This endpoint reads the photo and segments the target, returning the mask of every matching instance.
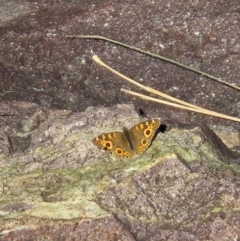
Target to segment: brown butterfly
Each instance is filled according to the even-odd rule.
[[[100,148],[102,148],[113,153],[117,157],[122,158],[127,157],[131,157],[135,154],[141,154],[148,149],[151,143],[154,136],[160,125],[160,119],[152,119],[145,121],[133,126],[129,129],[123,126],[123,131],[121,132],[118,131],[116,132],[105,133],[100,135],[92,140],[93,144]]]

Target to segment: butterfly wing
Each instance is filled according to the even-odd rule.
[[[129,134],[134,151],[136,154],[140,154],[146,151],[151,144],[153,138],[160,125],[160,119],[152,119],[145,121],[138,124],[129,129]]]
[[[133,149],[130,146],[126,138],[123,134],[122,132],[111,132],[109,133],[105,133],[101,135],[100,135],[92,140],[93,144],[100,148],[104,149],[111,152],[117,157],[123,158],[126,157],[132,157],[134,153]]]

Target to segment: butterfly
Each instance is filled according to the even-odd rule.
[[[104,133],[98,136],[92,140],[93,144],[100,148],[104,149],[113,153],[116,157],[123,158],[129,158],[137,154],[141,154],[146,151],[151,144],[156,132],[160,126],[160,119],[150,119],[133,126],[129,129],[124,126],[122,132],[118,131],[114,132]]]

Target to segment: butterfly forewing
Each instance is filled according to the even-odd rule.
[[[140,154],[147,150],[150,145],[155,134],[160,125],[160,119],[152,119],[145,121],[138,124],[129,129],[129,133],[133,146],[134,150],[136,154]]]
[[[122,132],[112,132],[108,133],[105,133],[101,135],[100,135],[92,140],[93,144],[101,148],[111,152],[116,156],[119,157],[130,157],[133,155],[133,151],[129,145],[129,144]]]

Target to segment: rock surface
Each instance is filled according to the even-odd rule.
[[[32,113],[15,126],[22,126],[14,131],[7,139],[12,140],[18,140],[18,150],[13,143],[7,147],[10,153],[3,150],[0,156],[1,193],[0,214],[1,240],[35,240],[36,233],[40,240],[53,239],[76,240],[146,240],[234,240],[240,233],[239,193],[240,175],[239,177],[240,166],[234,163],[228,164],[229,158],[216,151],[217,149],[209,139],[205,137],[204,128],[195,128],[187,130],[168,127],[164,133],[159,133],[145,154],[129,159],[115,159],[108,153],[99,149],[91,144],[91,139],[102,132],[118,130],[127,123],[131,126],[141,121],[132,105],[119,105],[107,108],[90,107],[84,112],[75,113],[62,110],[51,110],[45,111],[35,104],[15,103],[15,108],[20,106]],[[229,239],[221,239],[223,234]],[[5,105],[5,109],[9,110],[9,106]],[[10,112],[17,113],[16,109]]]
[[[0,240],[108,240],[151,241],[168,240],[231,241],[240,239],[240,191],[239,124],[232,122],[138,100],[124,94],[119,89],[123,87],[140,91],[96,64],[91,57],[95,53],[105,62],[131,78],[173,96],[200,106],[237,117],[240,110],[238,91],[178,67],[103,41],[66,39],[65,35],[82,34],[102,35],[181,62],[240,86],[239,4],[238,0],[228,1],[169,1],[99,0],[77,1],[20,1],[13,0],[0,2],[0,175]],[[143,120],[136,113],[136,108],[142,108],[151,117],[160,117],[168,129],[158,135],[147,152],[132,159],[119,160],[92,145],[92,138],[107,131],[121,130],[123,126],[131,126]]]
[[[102,35],[175,60],[226,80],[230,83],[240,86],[240,49],[238,32],[240,27],[239,18],[239,4],[238,0],[227,2],[219,0],[209,3],[209,1],[171,1],[167,0],[157,1],[139,1],[109,0],[100,1],[92,0],[67,2],[62,0],[56,2],[52,1],[25,2],[11,1],[11,12],[8,1],[3,1],[0,31],[0,65],[1,92],[0,101],[15,100],[26,101],[46,107],[69,109],[76,111],[84,111],[86,107],[98,105],[112,106],[114,104],[133,101],[136,107],[148,108],[148,112],[182,125],[186,124],[196,126],[203,120],[216,125],[220,121],[188,112],[137,100],[119,91],[121,87],[139,90],[100,67],[96,65],[92,59],[92,54],[97,54],[105,62],[131,78],[178,98],[209,109],[235,116],[240,112],[238,91],[170,64],[103,41],[91,40],[73,40],[65,38],[66,35],[83,34]],[[226,124],[225,119],[222,124]]]

